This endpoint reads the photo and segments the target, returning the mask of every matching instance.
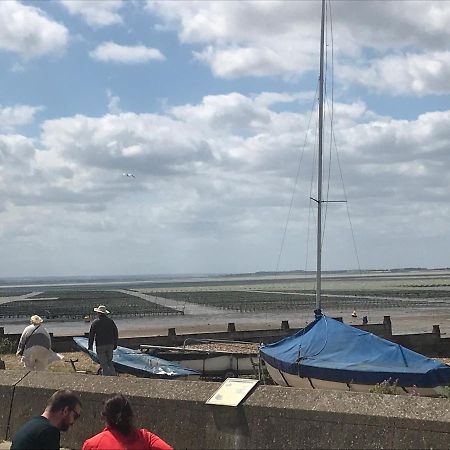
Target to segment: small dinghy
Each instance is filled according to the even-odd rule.
[[[202,377],[219,377],[223,379],[230,377],[238,377],[242,375],[257,375],[259,368],[259,360],[257,351],[251,352],[244,352],[237,350],[231,348],[227,351],[209,348],[208,349],[181,347],[174,347],[155,345],[140,345],[142,351],[169,361],[177,363],[184,367],[198,371]],[[204,340],[202,341],[209,341],[210,346],[216,343],[226,343],[230,348],[234,344],[250,344],[247,342]]]
[[[375,385],[390,381],[395,386],[398,394],[413,392],[428,396],[437,396],[445,393],[444,385],[450,385],[450,366],[424,356],[397,344],[362,330],[358,329],[323,315],[294,335],[276,343],[263,346],[260,351],[271,377],[277,384],[296,387],[358,391],[370,391]]]
[[[199,379],[200,373],[195,370],[185,368],[176,363],[167,361],[157,357],[142,353],[141,351],[119,346],[113,352],[113,364],[117,372],[131,374],[140,377],[171,379],[182,378],[195,379]],[[89,355],[94,362],[99,363],[95,349],[94,343],[94,351],[88,350],[88,339],[84,337],[74,337],[73,339],[77,345],[81,350]]]

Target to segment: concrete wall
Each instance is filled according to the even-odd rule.
[[[10,416],[12,409],[12,405],[14,393],[15,385],[23,379],[28,373],[26,370],[10,371],[2,370],[0,373],[0,441],[6,439],[7,434],[10,421]]]
[[[201,449],[282,448],[450,448],[450,400],[341,392],[313,391],[273,386],[259,386],[240,408],[208,406],[204,404],[218,387],[218,383],[172,381],[143,379],[128,377],[112,378],[71,374],[64,374],[15,371],[0,371],[0,438],[11,437],[21,424],[32,416],[41,413],[48,397],[59,388],[72,389],[78,393],[83,404],[82,416],[71,431],[63,434],[62,445],[72,448],[80,448],[85,438],[101,430],[100,413],[103,401],[112,394],[119,393],[129,396],[135,411],[138,425],[149,428],[177,448]]]
[[[424,333],[422,334],[398,335],[393,336],[393,341],[403,346],[414,350],[419,353],[437,357],[438,356],[447,356],[439,354],[442,349],[440,343],[441,339],[440,336],[434,333]]]

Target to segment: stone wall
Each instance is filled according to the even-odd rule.
[[[41,413],[48,397],[56,390],[62,388],[72,389],[78,393],[83,404],[82,417],[68,433],[63,433],[62,445],[71,448],[80,448],[84,439],[102,430],[100,415],[103,400],[116,393],[121,393],[129,397],[135,411],[138,425],[150,429],[177,448],[196,449],[231,449],[254,448],[266,449],[329,448],[450,448],[450,400],[347,392],[315,391],[273,386],[259,386],[239,408],[213,406],[204,404],[218,387],[219,383],[170,381],[120,377],[111,382],[111,378],[76,374],[65,374],[16,371],[0,371],[0,438],[10,438],[22,423],[30,417]]]

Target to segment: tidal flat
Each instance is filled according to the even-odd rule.
[[[92,306],[101,303],[109,307],[123,337],[167,334],[167,328],[176,328],[178,334],[208,331],[226,331],[228,322],[234,322],[238,330],[252,329],[279,328],[282,320],[288,320],[291,328],[301,327],[313,319],[315,279],[311,274],[253,274],[207,277],[192,277],[152,280],[119,280],[102,282],[51,284],[16,285],[0,287],[0,323],[7,333],[19,333],[27,323],[28,315],[41,313],[45,319],[47,329],[57,335],[83,334],[89,330],[89,322],[84,318],[92,316]],[[443,337],[450,334],[450,270],[436,270],[376,271],[360,273],[350,272],[325,273],[322,283],[323,292],[322,311],[332,317],[342,317],[346,323],[361,324],[363,316],[367,316],[370,323],[381,323],[385,315],[390,315],[394,334],[431,332],[433,325],[439,325]],[[350,316],[355,309],[358,317]]]

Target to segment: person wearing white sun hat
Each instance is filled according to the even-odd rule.
[[[21,359],[26,369],[39,371],[46,370],[50,363],[63,359],[62,355],[56,353],[51,350],[51,339],[49,334],[43,325],[42,326],[43,320],[39,315],[33,315],[30,319],[31,324],[24,329],[20,338],[16,354],[22,357]]]
[[[107,309],[105,305],[100,305],[94,309],[98,316],[92,323],[90,329],[88,343],[89,350],[93,350],[93,345],[95,340],[96,352],[102,370],[102,374],[108,376],[112,376],[117,375],[112,362],[113,356],[113,351],[117,348],[118,338],[118,330],[116,325],[112,319],[107,316],[111,313]]]

